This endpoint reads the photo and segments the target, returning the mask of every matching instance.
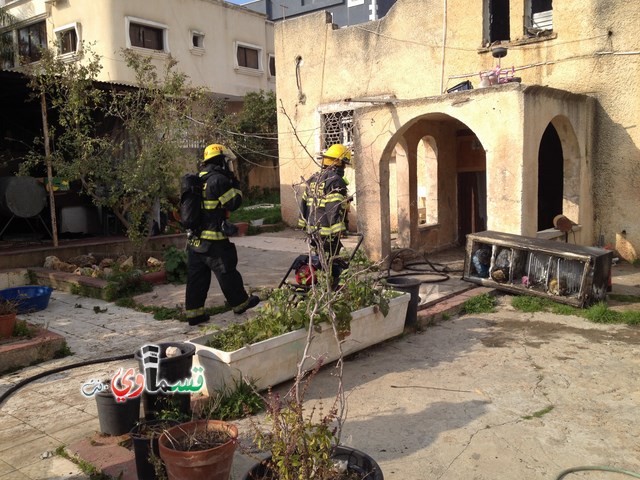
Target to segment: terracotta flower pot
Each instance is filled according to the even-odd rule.
[[[0,338],[8,338],[12,336],[16,322],[16,313],[10,313],[6,314],[0,315]]]
[[[236,236],[244,236],[247,234],[249,227],[249,223],[247,222],[236,222],[235,225],[238,229]]]
[[[165,270],[161,270],[159,271],[146,273],[141,276],[143,280],[155,285],[164,284],[168,283],[167,280],[167,275]]]
[[[165,465],[169,480],[198,479],[205,479],[228,480],[230,474],[237,442],[238,431],[236,426],[226,422],[215,420],[196,420],[171,427],[162,434],[159,439],[159,446],[160,456]],[[213,431],[221,431],[228,435],[229,439],[220,445],[204,450],[196,450],[184,451],[173,448],[186,438]]]

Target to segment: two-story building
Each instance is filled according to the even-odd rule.
[[[639,87],[635,77],[640,68],[640,38],[637,34],[640,12],[634,2],[594,0],[582,1],[484,0],[480,2],[415,0],[398,0],[383,19],[339,29],[325,11],[276,23],[275,39],[278,73],[280,157],[288,159],[280,174],[284,218],[293,224],[298,214],[293,186],[319,168],[311,157],[337,141],[353,146],[355,169],[350,187],[357,197],[352,209],[369,253],[378,259],[388,255],[396,231],[398,245],[428,252],[464,243],[466,234],[487,229],[529,236],[564,237],[552,224],[557,215],[563,215],[575,223],[567,239],[581,245],[611,245],[633,261],[640,246],[640,218],[633,212],[640,199],[640,172]]]
[[[12,22],[0,30],[6,44],[14,46],[3,55],[0,73],[0,177],[14,175],[21,159],[33,145],[34,138],[41,137],[42,119],[39,102],[28,102],[30,94],[26,78],[21,72],[24,64],[38,62],[42,48],[57,48],[59,57],[69,61],[83,61],[83,45],[91,44],[92,51],[99,55],[102,68],[96,80],[120,86],[135,85],[134,71],[127,66],[121,53],[122,49],[130,49],[151,59],[161,72],[167,59],[177,60],[176,69],[186,74],[193,86],[204,87],[213,95],[226,100],[229,111],[238,111],[247,92],[270,91],[275,90],[274,24],[262,14],[219,0],[10,0],[0,0],[0,6],[13,17]],[[272,159],[266,168],[253,168],[250,179],[253,185],[272,187],[278,186],[278,174]],[[0,232],[7,219],[0,204]]]
[[[13,57],[3,59],[3,69],[18,67],[21,60],[38,61],[39,49],[57,41],[60,55],[73,59],[80,58],[82,42],[95,44],[93,50],[100,55],[103,67],[98,80],[129,84],[134,84],[133,73],[126,65],[119,53],[121,49],[130,48],[159,62],[170,57],[178,61],[180,70],[190,78],[194,85],[206,87],[212,92],[233,102],[240,101],[246,93],[261,90],[273,90],[275,85],[275,69],[273,25],[265,16],[220,0],[155,0],[151,2],[143,0],[103,0],[99,2],[88,0],[3,0],[5,10],[17,19],[10,29],[4,29],[2,35],[11,37],[15,46]]]

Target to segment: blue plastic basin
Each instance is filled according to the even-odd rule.
[[[12,300],[17,302],[18,313],[21,314],[43,310],[47,308],[53,288],[46,286],[19,286],[0,290],[0,298],[6,300]]]

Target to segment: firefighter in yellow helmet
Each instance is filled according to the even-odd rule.
[[[300,215],[297,227],[304,228],[311,237],[312,244],[317,247],[321,247],[331,256],[337,255],[341,247],[340,237],[346,230],[346,217],[348,209],[349,199],[347,191],[347,183],[344,177],[344,168],[351,163],[351,152],[349,148],[341,144],[333,144],[322,155],[322,169],[310,177],[304,187],[300,204]]]
[[[185,299],[185,312],[190,325],[195,325],[207,321],[208,317],[203,310],[211,280],[211,271],[215,275],[227,302],[237,315],[259,304],[259,298],[246,292],[241,274],[236,269],[238,260],[236,246],[227,238],[235,233],[232,224],[228,223],[229,212],[237,209],[242,204],[242,193],[239,188],[239,183],[227,164],[227,149],[223,145],[211,144],[205,148],[201,170],[198,175],[201,191],[199,219],[195,228],[195,241],[190,241],[188,251],[188,269]]]

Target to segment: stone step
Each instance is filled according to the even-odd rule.
[[[106,286],[108,282],[102,279],[79,275],[41,267],[35,267],[29,269],[35,276],[39,285],[49,286],[55,289],[92,298],[106,299],[104,295]]]

